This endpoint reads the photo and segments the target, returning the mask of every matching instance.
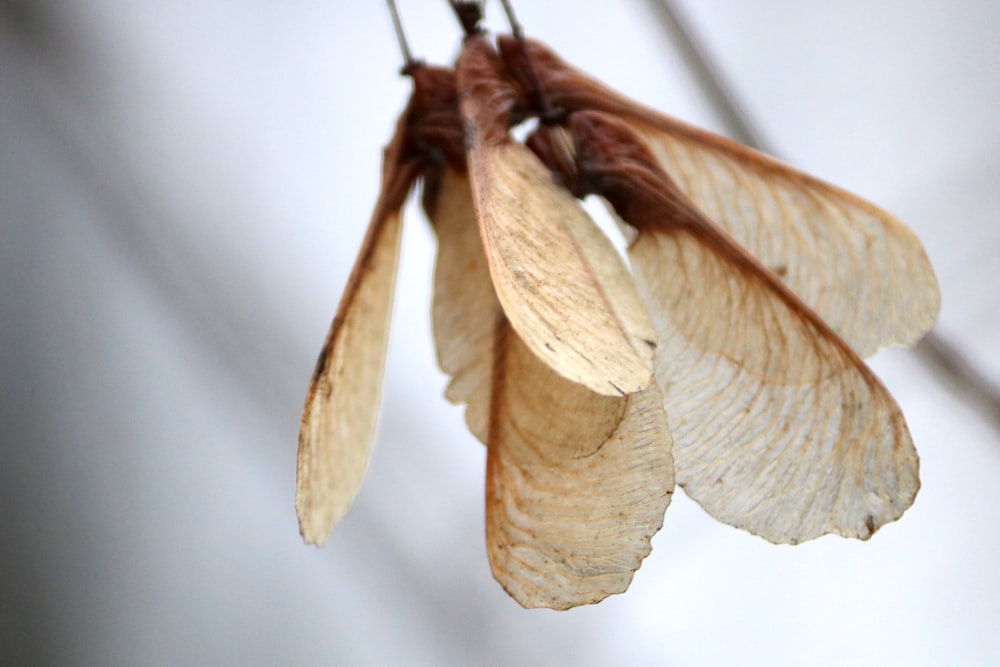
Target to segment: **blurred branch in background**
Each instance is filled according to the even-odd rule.
[[[713,59],[688,20],[673,0],[647,0],[650,6],[671,40],[676,44],[712,104],[717,108],[732,138],[768,154],[777,156],[777,152],[770,148],[738,99],[733,86],[725,80],[721,69]],[[935,375],[952,386],[972,402],[977,412],[996,429],[1000,431],[1000,388],[981,372],[940,329],[940,324],[927,334],[913,349],[915,356],[933,371]]]

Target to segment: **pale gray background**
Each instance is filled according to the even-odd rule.
[[[923,488],[912,510],[866,543],[829,537],[797,547],[780,547],[717,523],[679,492],[629,593],[574,612],[523,611],[491,580],[483,545],[483,448],[465,430],[460,410],[445,403],[428,330],[432,235],[414,206],[408,214],[379,439],[369,477],[354,510],[322,551],[301,545],[292,505],[298,417],[306,384],[374,202],[381,149],[409,91],[383,2],[265,0],[0,2],[0,376],[2,431],[0,457],[0,656],[5,664],[124,665],[522,665],[549,664],[990,665],[1000,659],[1000,444],[993,424],[905,351],[882,353],[873,363],[906,412],[922,461]],[[1000,2],[974,1],[839,0],[835,2],[689,0],[682,5],[771,144],[794,164],[870,198],[905,219],[923,239],[941,280],[944,300],[940,329],[994,380],[1000,382],[1000,112]],[[723,128],[645,2],[517,2],[525,28],[580,67],[654,107],[710,128]],[[414,51],[435,62],[451,61],[460,37],[443,1],[401,2]],[[497,7],[491,5],[489,24],[504,29]]]

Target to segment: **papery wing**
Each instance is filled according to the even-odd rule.
[[[853,350],[777,278],[723,232],[709,222],[661,170],[647,148],[620,119],[598,112],[579,112],[569,120],[584,184],[609,200],[622,219],[638,231],[628,250],[640,293],[653,316],[659,339],[656,370],[674,437],[678,484],[715,517],[776,542],[795,543],[829,533],[867,539],[878,527],[899,517],[912,502],[919,487],[917,457],[902,415],[894,400]]]
[[[562,609],[599,602],[610,595],[626,591],[643,558],[651,551],[650,538],[659,530],[674,487],[671,442],[659,392],[655,385],[627,397],[601,396],[558,375],[536,357],[509,326],[500,323],[496,342],[500,357],[496,367],[487,461],[487,545],[494,578],[523,606]]]
[[[297,465],[296,509],[303,538],[307,543],[323,545],[335,525],[348,511],[361,485],[370,455],[379,404],[401,234],[400,206],[415,177],[413,168],[389,165],[384,175],[383,190],[317,363],[307,396],[301,420]]]
[[[917,237],[893,216],[861,198],[788,167],[771,158],[735,143],[665,117],[632,119],[636,130],[647,142],[663,168],[708,219],[724,228],[737,242],[773,272],[861,356],[868,356],[884,345],[916,343],[934,324],[940,307],[940,294],[932,267]]]
[[[885,345],[914,343],[935,323],[941,301],[935,275],[918,238],[896,218],[861,198],[791,168],[763,154],[726,139],[685,124],[643,106],[614,91],[572,67],[539,42],[528,41],[523,47],[511,37],[502,37],[499,42],[510,71],[524,79],[524,52],[529,55],[533,69],[553,106],[571,111],[594,110],[609,113],[627,122],[645,140],[663,169],[705,217],[728,232],[738,243],[776,275],[862,357]]]
[[[453,403],[468,403],[465,418],[471,432],[483,442],[487,441],[492,371],[494,356],[493,340],[498,319],[503,317],[501,308],[494,292],[476,221],[468,176],[445,168],[439,184],[431,196],[425,196],[425,208],[437,235],[438,249],[435,270],[432,313],[432,322],[438,360],[441,369],[452,377],[444,394]]]
[[[508,319],[530,349],[561,375],[604,395],[623,395],[643,389],[651,382],[654,341],[649,318],[636,294],[629,272],[609,241],[568,191],[554,183],[549,173],[530,150],[508,138],[509,113],[517,94],[505,77],[497,55],[481,36],[468,40],[456,65],[462,113],[466,126],[467,160],[476,214],[494,287]]]
[[[531,350],[564,377],[605,395],[624,395],[640,390],[649,385],[655,340],[649,318],[636,293],[629,273],[613,246],[570,193],[553,182],[549,173],[524,145],[512,143],[470,151],[470,166],[476,210],[494,286],[508,319]]]
[[[862,361],[803,305],[738,250],[696,231],[641,231],[629,250],[641,294],[651,309],[660,342],[656,368],[674,436],[677,482],[714,517],[778,543],[796,543],[830,533],[866,539],[880,526],[899,517],[912,503],[919,486],[917,456],[900,410],[888,392]]]
[[[435,279],[433,321],[441,369],[453,376],[446,395],[455,402],[467,402],[466,419],[472,432],[487,444],[487,541],[494,576],[523,606],[563,608],[595,602],[626,589],[635,570],[649,551],[649,538],[659,529],[673,486],[671,443],[660,395],[655,385],[627,398],[600,395],[555,373],[531,352],[508,323],[495,296],[472,209],[468,180],[463,176],[446,170],[439,187],[426,206],[439,242]]]

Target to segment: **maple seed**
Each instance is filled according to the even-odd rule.
[[[903,224],[874,205],[744,147],[646,108],[595,81],[537,42],[524,39],[506,1],[515,36],[500,36],[496,52],[479,30],[479,4],[454,0],[466,37],[455,71],[425,66],[402,50],[415,89],[384,155],[382,185],[365,238],[315,369],[303,412],[299,443],[296,508],[304,541],[321,545],[353,503],[368,465],[381,385],[404,202],[418,180],[423,183],[423,206],[438,239],[432,318],[438,365],[451,377],[444,396],[463,405],[469,430],[486,445],[486,545],[494,577],[519,604],[562,609],[593,603],[626,590],[661,525],[676,481],[715,518],[774,542],[793,544],[831,533],[865,540],[910,507],[919,488],[917,455],[899,406],[862,359],[884,345],[914,343],[933,325],[941,302],[936,279],[919,241]],[[577,199],[596,193],[612,206],[627,237],[631,272]],[[511,136],[511,125],[532,117],[543,119],[523,144]]]

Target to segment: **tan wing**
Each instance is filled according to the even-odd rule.
[[[507,109],[512,94],[500,74],[497,56],[483,39],[477,37],[466,44],[457,68],[462,114],[467,126],[467,159],[476,213],[494,287],[509,321],[532,351],[563,376],[605,395],[621,395],[644,389],[652,380],[652,360],[655,343],[649,318],[637,296],[628,271],[612,245],[569,192],[554,183],[548,171],[526,147],[509,139]]]
[[[414,178],[413,168],[389,164],[383,177],[383,190],[317,364],[308,392],[301,420],[297,468],[296,509],[303,538],[308,544],[324,545],[334,525],[348,512],[361,485],[370,455],[380,397],[401,233],[400,206]]]
[[[778,543],[796,543],[830,533],[866,539],[880,526],[899,517],[912,503],[919,486],[917,456],[900,410],[885,388],[852,351],[778,288],[694,232],[641,232],[629,251],[642,295],[652,311],[660,342],[656,368],[673,430],[678,483],[714,517]]]
[[[677,478],[688,494],[719,519],[777,542],[795,543],[829,533],[866,539],[880,526],[899,517],[912,502],[919,487],[917,456],[900,410],[883,386],[845,342],[768,270],[704,217],[659,168],[650,152],[622,121],[598,112],[580,112],[570,119],[579,164],[586,170],[583,181],[611,202],[618,214],[638,231],[628,250],[640,292],[653,315],[659,339],[656,370],[674,435]]]
[[[487,544],[493,575],[522,606],[561,609],[597,602],[627,589],[643,558],[651,552],[650,539],[659,530],[674,487],[671,442],[659,392],[655,385],[626,398],[599,395],[556,374],[527,348],[508,325],[500,324],[496,343],[503,348],[494,388],[487,461]]]
[[[725,229],[736,241],[776,275],[863,357],[885,345],[915,343],[935,322],[941,301],[935,274],[917,237],[896,218],[859,197],[795,170],[763,154],[726,139],[685,124],[643,106],[610,89],[564,62],[544,45],[528,41],[527,47],[539,79],[554,106],[572,111],[589,109],[607,112],[625,120],[646,141],[665,172],[709,220]],[[512,38],[501,39],[503,54],[516,68],[518,45]]]
[[[468,403],[465,418],[471,432],[483,442],[487,441],[492,370],[494,357],[493,340],[498,319],[503,315],[493,288],[476,221],[468,177],[446,168],[431,202],[425,197],[425,208],[438,238],[432,310],[432,324],[439,366],[451,379],[444,395],[454,404]]]
[[[861,356],[868,356],[887,344],[914,344],[935,324],[940,305],[940,296],[935,274],[920,242],[912,232],[890,214],[856,196],[790,168],[756,151],[660,116],[656,125],[636,119],[635,126],[654,152],[660,164],[705,216],[722,227],[740,244],[780,278]]]
[[[494,576],[523,606],[563,608],[594,602],[626,589],[643,557],[649,553],[649,538],[659,529],[673,486],[671,443],[660,396],[655,386],[627,398],[599,395],[554,373],[529,350],[506,321],[492,288],[473,210],[467,177],[446,170],[436,195],[427,208],[438,237],[433,314],[435,337],[441,369],[453,376],[446,394],[453,402],[467,402],[466,419],[473,433],[488,444],[487,539]]]
[[[613,246],[570,193],[552,182],[550,175],[533,154],[520,143],[469,153],[477,214],[494,285],[507,317],[531,350],[563,376],[604,395],[629,394],[649,386],[655,340],[649,318],[636,293],[629,273]]]

